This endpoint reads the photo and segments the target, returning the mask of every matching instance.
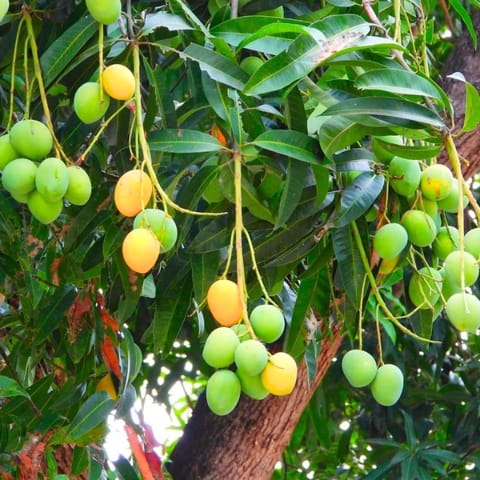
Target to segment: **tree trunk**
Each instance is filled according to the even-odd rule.
[[[174,480],[216,480],[230,478],[237,480],[270,480],[276,463],[289,442],[292,433],[309,401],[328,369],[340,345],[342,338],[341,325],[335,325],[331,337],[327,334],[324,339],[317,363],[317,372],[309,387],[305,362],[299,364],[298,379],[295,389],[290,395],[282,397],[269,396],[266,400],[258,401],[243,396],[235,410],[227,416],[219,417],[210,412],[206,403],[205,396],[201,396],[180,440],[171,456],[171,462],[166,465]]]
[[[455,46],[449,56],[443,67],[441,82],[442,86],[451,100],[454,108],[454,113],[455,131],[462,127],[465,116],[465,84],[461,81],[446,78],[447,76],[459,71],[464,75],[466,80],[472,84],[478,89],[480,89],[480,61],[478,52],[474,48],[473,42],[468,32],[466,30],[459,38],[455,40]],[[470,178],[478,171],[480,164],[480,126],[475,129],[462,135],[457,142],[457,148],[460,156],[463,161],[462,167],[463,173],[465,178]],[[472,15],[475,31],[480,32],[480,10],[475,10]],[[441,158],[441,163],[448,163],[448,159],[444,153]]]

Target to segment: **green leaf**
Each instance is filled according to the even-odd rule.
[[[160,116],[160,122],[163,128],[173,128],[177,126],[177,121],[173,96],[169,90],[168,85],[167,73],[159,67],[153,69],[145,57],[142,57],[147,78],[151,88],[154,93],[156,102]]]
[[[110,221],[105,222],[105,234],[103,243],[102,248],[103,252],[103,256],[105,260],[110,258],[116,250],[117,251],[121,246],[124,238],[126,234],[122,229],[116,228],[115,222],[112,220],[108,220]]]
[[[54,81],[71,62],[84,47],[89,40],[98,32],[98,23],[88,16],[82,18],[74,24],[55,40],[41,56],[40,61],[44,83],[47,88]]]
[[[342,227],[350,223],[358,218],[362,215],[371,207],[383,188],[386,178],[382,175],[377,175],[372,172],[367,171],[362,173],[342,192],[341,201],[341,208],[337,218],[334,220],[334,227]]]
[[[233,101],[233,105],[229,110],[229,114],[228,118],[230,127],[234,143],[241,146],[244,142],[243,135],[244,137],[244,131],[242,117],[243,110],[240,104],[240,99],[238,93],[234,90],[229,89],[229,96]]]
[[[130,462],[124,457],[121,454],[118,459],[113,462],[113,464],[121,480],[139,480],[138,476]]]
[[[386,477],[385,473],[386,474],[392,467],[389,463],[385,463],[376,467],[376,468],[372,470],[365,476],[364,476],[362,480],[382,480],[389,477]]]
[[[442,147],[441,143],[433,144],[435,143],[425,143],[414,145],[401,145],[387,141],[381,137],[375,137],[375,142],[385,150],[389,152],[394,156],[399,156],[403,158],[421,160],[432,158],[439,154]]]
[[[90,461],[90,456],[89,451],[87,448],[76,446],[74,449],[71,470],[72,475],[79,476],[87,469]]]
[[[231,19],[212,27],[211,33],[224,39],[236,48],[244,41],[259,31],[263,31],[260,37],[249,42],[249,49],[262,52],[271,55],[275,55],[286,49],[291,43],[295,35],[291,35],[282,28],[276,31],[275,28],[268,30],[263,30],[264,28],[281,23],[283,25],[306,25],[308,23],[293,19],[284,19],[276,20],[271,17],[261,16],[243,16],[235,19]]]
[[[280,23],[269,24],[264,26],[254,33],[250,35],[238,44],[237,49],[240,50],[253,43],[257,40],[268,36],[277,37],[283,34],[302,34],[309,35],[318,40],[324,40],[325,36],[318,30],[310,27],[293,23]],[[293,39],[296,35],[292,35]]]
[[[386,68],[384,69],[378,69],[367,71],[356,78],[354,83],[356,87],[361,90],[379,90],[400,95],[409,95],[429,97],[434,98],[442,102],[442,97],[437,86],[430,80],[410,72],[399,70],[393,70]]]
[[[142,288],[141,295],[142,297],[151,298],[155,298],[156,296],[156,286],[152,274],[148,274],[150,275],[145,276],[142,283]]]
[[[0,374],[0,399],[11,397],[20,396],[29,397],[28,393],[27,393],[23,387],[19,385],[17,381],[9,377],[4,376]]]
[[[472,39],[473,45],[475,50],[477,49],[478,39],[475,26],[473,22],[472,18],[470,14],[459,0],[449,0],[449,3],[454,9],[460,17],[465,25]]]
[[[305,349],[305,339],[306,331],[305,318],[309,315],[311,306],[315,293],[320,272],[316,275],[302,280],[298,289],[297,296],[292,314],[291,322],[286,334],[285,347],[286,351],[295,356],[302,354]]]
[[[205,72],[214,80],[239,90],[242,90],[248,78],[248,74],[230,59],[212,50],[193,43],[190,43],[180,56],[197,62],[201,70]]]
[[[126,328],[122,328],[122,332],[124,340],[122,343],[122,349],[125,351],[126,365],[124,365],[125,376],[125,383],[124,387],[135,380],[141,369],[143,361],[142,355],[142,351],[139,346],[135,343],[134,339],[130,331]],[[119,392],[122,394],[125,392]]]
[[[276,130],[268,130],[257,137],[252,143],[257,146],[264,149],[275,152],[300,161],[313,164],[320,164],[320,153],[317,142],[311,137],[304,133],[293,130]]]
[[[288,221],[298,205],[302,196],[303,188],[308,170],[308,166],[302,162],[297,162],[288,160],[286,176],[280,200],[277,218],[275,224],[275,228],[281,227]]]
[[[191,257],[192,277],[195,297],[200,304],[205,299],[209,287],[216,279],[218,275],[218,267],[220,259],[220,251],[217,250],[212,252],[206,253],[201,255],[197,254],[193,254]]]
[[[242,201],[243,205],[247,207],[251,214],[260,219],[265,220],[274,225],[275,221],[272,213],[269,209],[262,201],[259,196],[254,186],[242,175]]]
[[[463,125],[462,130],[466,132],[474,130],[480,123],[480,95],[477,89],[470,82],[465,82],[466,93],[465,108],[465,116]]]
[[[205,72],[202,72],[201,78],[202,82],[203,92],[208,102],[218,116],[223,120],[227,120],[229,111],[231,104],[231,99],[229,99],[226,91],[227,87],[224,85],[211,79]]]
[[[193,28],[182,16],[172,14],[162,11],[151,13],[146,13],[145,18],[141,31],[144,35],[148,35],[158,28],[165,28],[170,31],[193,30]]]
[[[184,129],[165,129],[152,132],[149,137],[149,144],[152,151],[163,151],[173,153],[191,153],[214,152],[224,148],[221,144],[215,137],[200,131]]]
[[[182,282],[175,285],[174,291],[162,291],[161,295],[157,299],[152,323],[150,327],[144,335],[144,341],[149,339],[153,344],[153,352],[160,353],[164,356],[168,354],[181,328],[191,306],[192,287],[191,280],[187,278]]]
[[[291,324],[287,332],[287,336],[285,342],[286,349],[294,356],[301,355],[304,351],[306,346],[305,341],[307,333],[312,336],[312,332],[307,332],[306,323],[307,317],[311,314],[310,309],[313,308],[318,312],[323,312],[325,309],[325,305],[329,306],[330,297],[329,284],[330,280],[328,268],[318,270],[315,274],[303,279],[300,284],[292,314]],[[320,332],[313,332],[312,342],[319,342],[317,334]],[[317,353],[319,346],[316,347]]]
[[[92,394],[80,408],[73,420],[67,432],[67,438],[69,442],[74,442],[78,440],[82,437],[87,434],[101,423],[105,421],[110,413],[114,409],[115,402],[109,397],[107,393],[102,391]]]
[[[440,129],[444,128],[444,124],[438,115],[431,110],[419,104],[402,99],[397,98],[377,97],[358,97],[344,100],[328,108],[323,113],[324,116],[342,115],[347,116],[367,115],[380,116],[395,119],[410,120],[426,126],[432,126]]]
[[[318,132],[320,146],[327,157],[332,157],[333,154],[351,145],[372,131],[368,128],[358,124],[356,121],[345,116],[339,116],[330,117],[322,124]]]
[[[329,58],[348,48],[353,48],[361,37],[367,34],[370,28],[367,23],[355,26],[330,38],[320,41],[310,36],[301,35],[294,40],[286,52],[282,52],[265,63],[251,76],[244,89],[244,93],[248,95],[259,95],[279,90],[297,81],[306,76],[315,68]]]
[[[191,242],[189,248],[189,253],[200,254],[218,250],[228,245],[232,226],[228,220],[228,215],[214,220],[210,221],[205,225],[203,225],[200,231]]]
[[[307,344],[305,352],[305,359],[307,370],[307,374],[308,384],[310,385],[314,378],[317,372],[317,359],[320,352],[321,343],[318,338],[314,338]],[[319,331],[319,330],[314,331],[317,336]]]
[[[335,255],[338,265],[342,287],[346,294],[357,309],[360,303],[362,288],[365,276],[365,270],[357,246],[352,228],[348,224],[342,227],[332,230],[332,241]]]
[[[340,153],[333,155],[333,162],[334,162],[336,171],[350,171],[355,170],[359,171],[372,170],[372,166],[375,161],[375,156],[368,150],[361,148],[352,148],[352,149],[343,151]]]
[[[39,313],[39,326],[42,331],[41,338],[55,330],[64,319],[65,313],[77,296],[77,290],[74,285],[66,284],[57,288],[53,294],[45,302]]]

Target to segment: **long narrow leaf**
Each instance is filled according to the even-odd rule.
[[[361,90],[380,90],[401,95],[411,95],[429,97],[442,101],[442,97],[439,92],[438,88],[429,80],[425,78],[410,72],[398,70],[386,69],[377,69],[368,71],[359,76],[355,80],[355,86]]]
[[[358,218],[362,215],[371,207],[383,188],[386,178],[382,175],[377,175],[372,172],[366,171],[361,174],[342,192],[340,213],[334,223],[335,227],[342,227],[350,223]]]
[[[98,30],[98,24],[89,16],[81,19],[74,24],[55,40],[43,54],[40,59],[43,76],[44,84],[48,87],[70,63],[92,37]]]
[[[79,439],[101,423],[104,422],[114,407],[115,403],[108,395],[105,391],[93,393],[81,407],[73,419],[67,434],[67,438],[71,441],[75,441]]]
[[[267,62],[255,72],[245,86],[244,93],[248,95],[258,95],[278,90],[306,76],[317,66],[330,57],[347,48],[354,46],[360,38],[368,33],[369,27],[367,23],[356,27],[347,32],[334,36],[323,41],[319,41],[310,36],[301,35],[294,40],[286,52],[281,53]]]
[[[326,116],[342,115],[344,116],[375,115],[395,119],[399,119],[410,120],[417,123],[442,129],[444,125],[440,117],[433,111],[419,104],[398,98],[378,97],[362,97],[347,99],[332,106],[322,113]]]
[[[165,129],[152,132],[149,137],[149,144],[152,151],[163,151],[173,153],[191,153],[212,152],[217,151],[223,148],[222,144],[214,137],[208,134],[194,130],[184,129]]]
[[[365,274],[365,270],[361,261],[360,254],[354,236],[352,229],[348,224],[346,226],[332,230],[332,240],[336,259],[338,263],[342,287],[346,294],[350,299],[355,307],[358,307],[360,301],[363,282]]]
[[[9,377],[4,376],[0,376],[0,399],[17,396],[22,396],[29,397],[28,393],[19,385],[17,381]]]
[[[256,138],[252,143],[257,146],[307,163],[320,164],[320,151],[317,142],[311,137],[306,134],[292,130],[268,130]]]
[[[214,80],[239,90],[243,89],[245,83],[248,79],[247,73],[243,70],[234,62],[228,58],[212,50],[193,43],[192,43],[181,53],[182,57],[192,60],[198,63],[202,71],[204,71]]]

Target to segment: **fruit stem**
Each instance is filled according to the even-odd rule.
[[[367,256],[363,244],[358,227],[354,220],[351,224],[355,240],[360,256],[363,265],[366,272],[366,275],[369,281],[371,289],[379,306],[387,317],[399,330],[417,340],[429,343],[442,343],[419,336],[410,330],[401,323],[398,320],[389,309],[380,293],[373,274],[370,268]]]
[[[102,77],[104,66],[104,28],[103,24],[99,23],[98,25],[99,29],[98,38],[99,63],[99,75],[100,97],[100,103],[103,103],[104,98],[103,83]]]
[[[8,117],[7,126],[6,130],[9,131],[13,121],[14,111],[15,87],[15,76],[17,56],[19,42],[24,18],[22,17],[19,23],[15,40],[13,52],[13,56],[11,70],[10,88],[9,95],[9,112]]]
[[[52,135],[54,142],[55,153],[58,158],[62,158],[68,162],[66,163],[71,163],[70,160],[64,152],[61,145],[56,136],[52,121],[47,99],[45,87],[43,79],[37,46],[32,23],[32,18],[28,10],[24,10],[24,17],[30,42],[30,46],[34,67],[35,76],[38,83],[39,93],[47,125]]]
[[[360,297],[359,313],[358,330],[358,347],[361,351],[363,348],[363,300],[365,296],[365,292],[367,280],[367,275],[365,275],[363,279]]]
[[[251,338],[256,338],[253,328],[249,320],[247,306],[247,298],[245,272],[244,263],[242,237],[244,228],[243,221],[242,198],[242,155],[240,150],[236,147],[233,154],[234,170],[235,207],[235,244],[236,260],[237,282],[240,300],[243,312],[242,317]]]
[[[448,132],[444,138],[444,142],[447,154],[451,162],[456,179],[458,183],[458,196],[457,219],[457,225],[459,236],[460,266],[461,270],[461,289],[465,291],[464,265],[465,267],[464,256],[464,214],[463,191],[464,180],[459,157],[453,138]]]
[[[243,232],[247,241],[250,253],[253,266],[253,270],[254,270],[261,289],[267,303],[271,303],[273,305],[278,306],[270,296],[265,286],[259,270],[258,265],[256,260],[254,246],[250,235],[247,229],[243,225]]]
[[[135,84],[134,98],[135,110],[135,119],[138,137],[143,158],[141,163],[146,166],[147,172],[151,179],[153,185],[161,198],[165,212],[168,213],[167,209],[169,207],[182,213],[194,215],[215,216],[224,215],[226,212],[200,212],[187,209],[180,206],[170,199],[168,195],[161,186],[159,182],[153,166],[150,149],[146,139],[146,135],[143,124],[143,115],[141,91],[140,66],[140,53],[138,43],[132,43],[133,55],[133,60]]]
[[[381,334],[380,324],[379,317],[379,310],[380,306],[381,305],[377,304],[376,309],[375,319],[376,327],[377,341],[379,360],[379,364],[381,367],[384,363],[383,358],[383,352]]]
[[[93,148],[97,142],[99,138],[103,132],[109,124],[123,109],[127,107],[127,103],[122,105],[113,113],[105,120],[102,122],[100,127],[93,137],[91,139],[89,144],[81,155],[78,159],[76,163],[77,165],[82,163]]]
[[[400,0],[393,0],[394,12],[395,20],[394,41],[401,44],[401,4]]]
[[[230,14],[231,19],[237,18],[238,16],[238,14],[239,0],[231,0],[231,8],[230,6],[231,12],[231,16]]]
[[[30,114],[32,94],[33,86],[34,82],[30,78],[30,74],[28,62],[29,58],[28,52],[29,46],[29,38],[28,35],[24,45],[24,59],[23,64],[25,83],[25,103],[24,118],[30,118]]]
[[[463,181],[463,189],[462,191],[466,196],[469,201],[470,205],[473,209],[477,218],[477,223],[480,224],[480,207],[475,197],[468,186],[464,178]]]
[[[230,268],[233,252],[235,233],[235,229],[232,229],[232,230],[229,243],[227,259],[225,268],[221,276],[224,280],[227,276],[228,272]]]

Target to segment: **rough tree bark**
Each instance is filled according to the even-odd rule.
[[[463,73],[467,81],[471,83],[478,89],[480,89],[480,61],[479,52],[475,50],[472,40],[468,32],[465,32],[455,40],[455,46],[449,56],[442,69],[442,77],[439,81],[451,100],[454,108],[455,131],[463,125],[465,114],[465,86],[463,82],[447,78],[447,76],[457,72]],[[460,155],[463,160],[463,164],[462,168],[465,178],[470,178],[479,170],[480,162],[480,129],[478,126],[476,129],[461,136],[456,143]],[[472,15],[475,31],[480,32],[480,10],[475,10]],[[441,161],[444,163],[448,162],[446,155],[442,155]]]
[[[297,384],[292,394],[284,397],[271,396],[261,401],[256,401],[243,396],[235,410],[227,416],[219,417],[210,412],[202,394],[184,432],[171,457],[171,463],[166,465],[174,480],[216,480],[230,478],[237,480],[266,480],[270,479],[276,463],[280,458],[290,439],[291,435],[310,399],[326,373],[341,343],[342,337],[342,326],[338,324],[333,327],[331,336],[326,334],[317,363],[317,372],[313,381],[308,386],[305,362],[300,364]]]

